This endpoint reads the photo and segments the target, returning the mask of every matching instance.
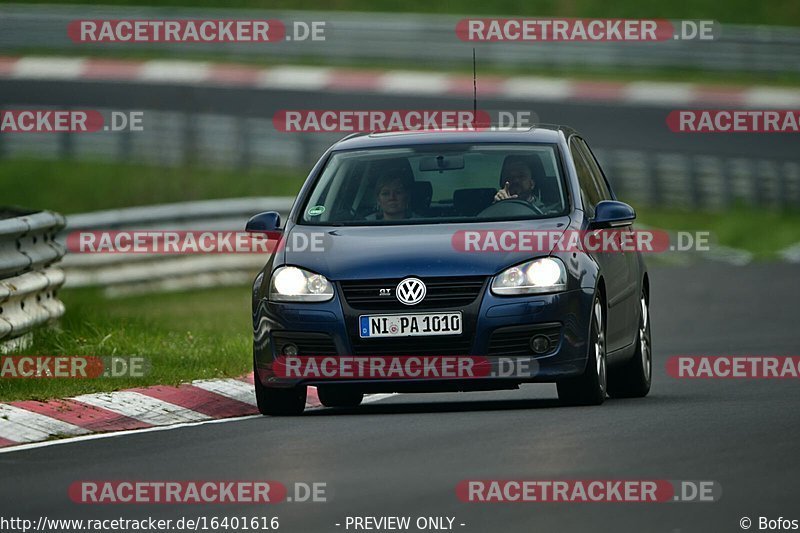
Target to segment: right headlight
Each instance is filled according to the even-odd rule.
[[[298,302],[318,302],[327,301],[333,298],[334,293],[332,284],[323,276],[294,266],[282,266],[275,270],[271,278],[269,296],[269,300],[273,301]]]
[[[561,260],[553,257],[544,257],[511,267],[498,274],[492,281],[491,292],[497,295],[513,295],[536,294],[564,291],[566,287],[566,270]]]

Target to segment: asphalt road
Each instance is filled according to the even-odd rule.
[[[221,516],[278,516],[283,532],[345,532],[345,516],[455,516],[456,532],[524,532],[736,532],[743,515],[757,523],[759,516],[800,518],[798,443],[800,439],[800,390],[796,380],[676,380],[665,375],[666,357],[681,354],[757,354],[798,355],[797,302],[800,298],[796,265],[778,264],[736,267],[702,263],[696,266],[651,269],[653,286],[654,386],[649,398],[634,400],[610,400],[600,407],[568,408],[557,405],[554,385],[529,385],[517,391],[463,394],[399,395],[353,410],[318,410],[296,418],[258,418],[52,446],[0,455],[0,515],[57,518]],[[283,503],[271,506],[76,505],[67,498],[67,487],[75,480],[273,479],[288,485],[297,482],[327,482],[327,503]],[[480,504],[459,502],[454,491],[460,479],[639,479],[714,480],[722,486],[721,500],[711,503]]]
[[[240,116],[271,118],[280,109],[472,109],[471,97],[456,97],[361,94],[354,92],[316,92],[199,86],[179,86],[148,83],[130,83],[71,81],[25,80],[1,79],[0,84],[0,106],[62,105],[77,108],[107,108],[123,110],[155,110],[226,114]],[[489,110],[531,111],[539,117],[540,122],[566,124],[583,133],[593,146],[608,149],[622,149],[709,155],[724,157],[747,157],[796,161],[799,134],[673,134],[666,126],[666,116],[676,106],[647,106],[590,102],[548,102],[532,100],[497,99],[481,98],[479,91],[479,109]]]

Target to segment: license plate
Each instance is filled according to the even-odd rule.
[[[461,312],[451,312],[449,313],[401,314],[387,315],[368,315],[360,316],[360,338],[387,337],[427,336],[442,335],[456,335],[462,333]]]

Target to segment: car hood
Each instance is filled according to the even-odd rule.
[[[342,227],[295,226],[288,230],[282,263],[301,267],[323,275],[331,280],[394,278],[409,276],[454,276],[493,275],[512,265],[546,253],[492,251],[486,252],[467,252],[454,244],[454,234],[459,231],[492,230],[496,231],[513,230],[564,231],[571,221],[568,216],[547,219],[483,223]]]

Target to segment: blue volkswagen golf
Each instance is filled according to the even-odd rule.
[[[521,235],[588,234],[605,231],[632,232],[635,210],[617,199],[589,146],[576,131],[561,126],[539,126],[529,129],[471,132],[419,132],[356,134],[341,140],[327,151],[312,170],[284,223],[276,212],[261,213],[248,220],[247,232],[280,233],[283,245],[274,251],[253,284],[255,390],[260,412],[270,415],[301,414],[309,385],[317,386],[321,404],[332,407],[354,407],[369,393],[463,391],[513,389],[530,382],[556,382],[560,401],[573,405],[596,405],[611,397],[644,397],[651,385],[651,346],[648,274],[639,251],[555,247],[552,238],[539,239],[539,246],[521,245]],[[468,357],[487,362],[493,370],[478,375],[400,376],[292,374],[280,369],[285,358],[367,358],[416,357]],[[497,361],[514,361],[515,372],[498,372]]]

